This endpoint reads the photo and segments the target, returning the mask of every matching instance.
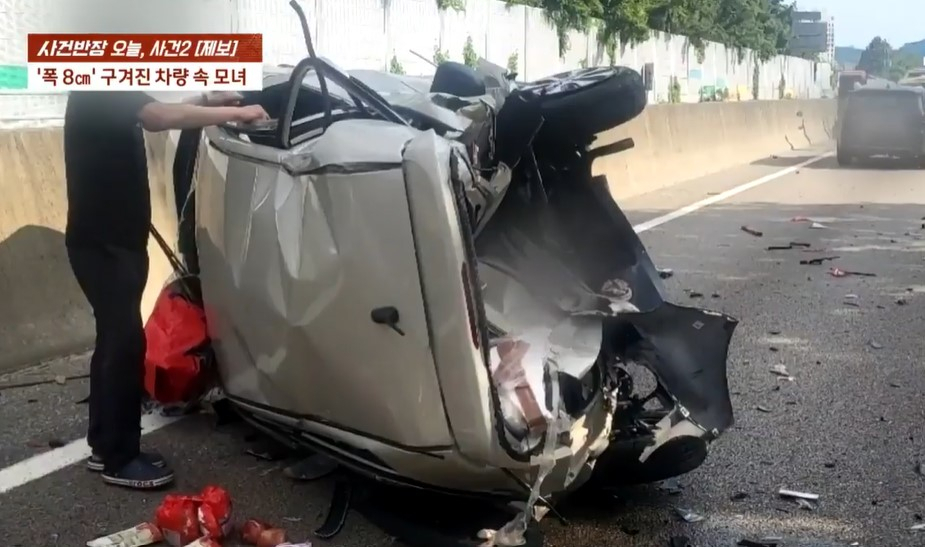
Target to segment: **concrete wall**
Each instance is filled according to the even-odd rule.
[[[91,346],[94,326],[85,301],[76,284],[68,266],[63,239],[66,211],[61,129],[55,128],[0,131],[0,283],[0,371]],[[608,175],[614,195],[620,199],[758,159],[774,152],[826,141],[834,118],[834,100],[793,100],[689,105],[679,104],[653,106],[631,123],[601,136],[601,144],[629,136],[636,140],[636,149],[599,160],[594,170]],[[176,239],[175,207],[168,175],[173,155],[172,143],[164,134],[148,136],[154,221],[170,242]],[[151,271],[143,312],[147,314],[170,269],[160,250],[152,243],[149,247]]]
[[[593,32],[587,33],[570,32],[568,51],[560,58],[557,33],[540,10],[518,6],[509,7],[497,0],[466,0],[466,12],[438,11],[435,0],[300,0],[309,18],[318,51],[346,68],[388,69],[393,55],[408,74],[425,75],[433,72],[432,66],[411,51],[432,59],[436,47],[458,61],[469,37],[477,54],[503,66],[514,53],[518,58],[518,68],[523,79],[532,80],[585,65],[620,64],[641,70],[646,63],[653,63],[655,80],[650,99],[653,103],[669,101],[671,81],[677,77],[683,102],[699,102],[702,90],[725,89],[731,100],[752,100],[753,74],[757,64],[759,99],[778,99],[782,77],[786,94],[796,98],[819,98],[831,93],[831,65],[781,55],[761,64],[749,50],[740,51],[709,42],[701,59],[685,37],[654,32],[647,41],[620,49],[614,59],[608,58]],[[22,87],[25,80],[26,33],[76,28],[77,23],[61,20],[86,0],[0,0],[0,123],[0,127],[44,126],[61,118],[64,96],[34,96],[9,87]],[[285,0],[172,0],[171,4],[146,0],[119,0],[120,4],[139,3],[138,9],[164,5],[163,12],[172,14],[170,20],[157,22],[165,31],[186,32],[263,32],[267,63],[297,63],[306,53],[298,21]]]
[[[60,128],[0,131],[0,228],[0,372],[56,356],[69,354],[92,346],[94,337],[92,314],[72,275],[64,246],[64,232],[67,210],[63,156],[62,132]],[[163,135],[148,139],[148,152],[154,222],[169,241],[176,241],[176,219],[172,187],[167,176],[174,149]],[[148,244],[151,263],[149,281],[143,304],[143,312],[146,318],[160,289],[171,272],[169,264],[153,240]]]

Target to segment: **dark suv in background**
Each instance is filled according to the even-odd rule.
[[[886,87],[863,87],[848,93],[840,113],[837,138],[837,158],[840,165],[847,165],[856,160],[879,156],[888,156],[907,161],[913,161],[925,168],[925,89],[918,87],[890,86]]]

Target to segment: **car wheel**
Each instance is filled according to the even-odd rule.
[[[700,467],[704,462],[708,454],[708,444],[701,438],[681,436],[667,442],[657,450],[644,462],[639,461],[640,456],[649,443],[648,439],[632,439],[612,442],[595,463],[593,473],[587,484],[589,488],[606,488],[652,483],[683,475]]]
[[[587,140],[597,134],[630,121],[644,111],[647,101],[647,93],[641,74],[629,67],[594,67],[562,73],[520,86],[518,92],[531,99],[538,101],[545,122],[541,132],[551,135],[566,136],[576,140]]]

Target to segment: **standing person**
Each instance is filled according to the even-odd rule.
[[[145,337],[140,308],[149,268],[147,245],[151,211],[146,154],[143,129],[154,132],[210,126],[233,121],[248,123],[268,118],[261,106],[210,106],[206,96],[180,104],[160,103],[141,91],[114,91],[110,92],[72,92],[67,103],[64,130],[64,145],[68,206],[65,240],[72,270],[93,311],[96,324],[96,341],[91,363],[88,442],[93,452],[87,463],[88,469],[101,472],[104,482],[139,489],[157,488],[173,481],[174,473],[159,454],[140,452],[140,427]],[[221,103],[230,98],[227,94],[218,96]]]

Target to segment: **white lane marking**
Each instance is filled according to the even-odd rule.
[[[833,152],[827,152],[800,163],[740,185],[718,194],[704,199],[666,214],[639,224],[633,227],[636,233],[642,233],[692,213],[709,206],[726,200],[736,195],[787,175],[793,173],[802,168],[822,160],[833,155]]]
[[[32,457],[0,470],[0,495],[86,459],[91,454],[85,439],[79,439],[64,446]],[[642,233],[748,190],[789,174],[832,155],[828,152],[795,165],[751,181],[669,213],[634,226],[636,233]],[[167,418],[157,415],[145,415],[142,419],[142,435],[154,432],[175,422],[181,418]]]
[[[0,495],[62,469],[84,460],[90,456],[91,451],[85,439],[81,438],[64,446],[30,457],[0,471]],[[142,435],[154,432],[175,422],[180,418],[157,415],[152,414],[143,416],[141,421]]]

